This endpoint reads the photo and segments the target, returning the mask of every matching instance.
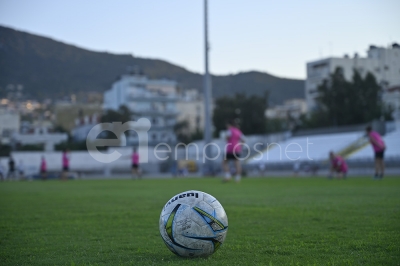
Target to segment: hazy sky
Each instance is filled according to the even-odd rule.
[[[209,37],[211,46],[210,57],[210,71],[214,74],[231,74],[243,71],[258,70],[282,77],[305,78],[305,62],[332,55],[341,57],[346,53],[352,55],[357,52],[364,57],[369,44],[385,46],[393,42],[400,42],[400,0],[338,0],[334,1],[300,0],[277,1],[267,0],[209,0]],[[162,59],[181,66],[189,70],[202,73],[204,68],[203,0],[116,0],[112,1],[88,0],[70,0],[66,1],[48,0],[0,0],[0,24],[6,26],[44,36],[92,50],[116,53],[128,53],[140,57]]]

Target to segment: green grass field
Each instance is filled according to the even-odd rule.
[[[367,178],[356,178],[342,181],[311,178],[263,178],[245,179],[239,184],[233,183],[223,184],[217,179],[206,178],[202,179],[137,180],[68,181],[5,182],[0,183],[0,265],[400,265],[400,178],[386,178],[382,181],[374,181]],[[164,204],[174,195],[190,189],[204,191],[216,197],[224,207],[229,219],[229,228],[226,242],[215,254],[207,258],[185,259],[176,256],[165,247],[158,230],[159,215]]]

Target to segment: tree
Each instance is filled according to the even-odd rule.
[[[375,78],[369,71],[364,78],[361,75],[356,69],[354,71],[351,83],[345,79],[342,68],[337,68],[330,76],[329,79],[323,81],[323,83],[317,88],[318,96],[316,99],[318,107],[308,118],[302,118],[302,128],[308,128],[347,125],[365,123],[369,122],[380,117],[383,104],[380,97],[381,89],[377,83]]]
[[[265,110],[267,107],[267,102],[268,96],[266,93],[264,97],[254,96],[247,97],[242,94],[238,94],[233,97],[223,97],[216,99],[213,117],[213,122],[215,129],[215,135],[218,136],[219,132],[226,129],[226,122],[233,119],[238,121],[241,129],[244,134],[261,134],[265,133],[266,127],[266,119],[264,115]]]
[[[287,130],[288,130],[287,122],[285,119],[275,118],[269,118],[268,120],[267,118],[266,129],[266,133],[272,133],[281,132]]]
[[[131,118],[132,114],[129,109],[125,106],[123,105],[117,110],[119,111],[110,110],[110,109],[105,111],[101,117],[101,123],[107,123],[120,122],[123,124],[126,122],[131,121]],[[103,137],[110,139],[114,139],[116,138],[115,133],[112,132],[107,130],[108,131],[104,131],[105,136]],[[128,131],[124,133],[128,135]]]
[[[105,111],[101,118],[101,122],[103,123],[122,122],[122,124],[131,120],[131,113],[129,109],[124,105],[120,107],[118,111],[115,111],[110,109]]]
[[[348,111],[348,105],[355,99],[350,99],[351,94],[347,93],[351,90],[350,83],[346,81],[341,68],[337,68],[334,73],[331,74],[329,80],[324,80],[322,84],[317,88],[319,95],[317,99],[320,109],[324,113],[326,113],[329,123],[336,126],[340,123],[345,119],[345,115]]]
[[[183,120],[178,122],[174,125],[174,132],[176,136],[178,141],[186,144],[190,142],[189,129],[189,123],[187,120]]]
[[[174,133],[176,134],[177,138],[178,141],[187,144],[194,141],[203,139],[203,132],[197,128],[195,132],[190,132],[189,123],[187,120],[183,120],[176,123],[174,127]]]

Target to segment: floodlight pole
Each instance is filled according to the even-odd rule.
[[[204,139],[205,145],[211,143],[212,137],[211,109],[210,105],[212,97],[211,96],[211,78],[209,73],[208,64],[208,54],[209,50],[208,35],[208,9],[207,0],[204,0],[204,24],[205,58],[205,64],[204,87],[204,94],[205,114],[205,118]],[[208,145],[208,148],[204,150],[206,158],[211,158],[210,149],[210,145]],[[211,165],[209,160],[205,160],[207,170],[210,170],[210,165]]]

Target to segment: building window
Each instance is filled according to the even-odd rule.
[[[152,140],[155,140],[153,141],[157,140],[157,136],[154,132],[152,135]]]
[[[3,137],[7,138],[11,137],[11,130],[5,129],[3,129],[2,136]]]

